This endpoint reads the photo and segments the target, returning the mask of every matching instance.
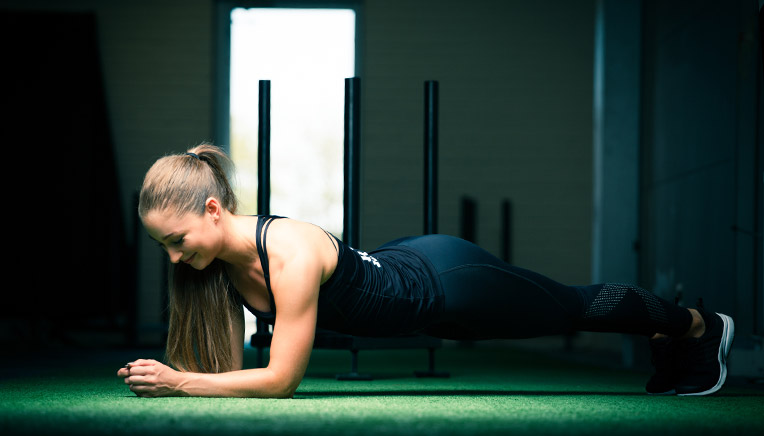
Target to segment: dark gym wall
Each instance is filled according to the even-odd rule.
[[[99,57],[91,60],[101,68],[109,136],[113,147],[115,167],[113,171],[121,191],[118,197],[124,217],[123,223],[125,240],[134,241],[133,226],[135,217],[133,198],[140,185],[143,175],[153,161],[162,155],[205,140],[213,140],[211,129],[212,103],[212,0],[137,0],[115,1],[81,0],[1,0],[0,9],[19,10],[30,12],[64,12],[72,14],[90,14],[94,17]],[[160,249],[141,232],[138,236],[139,261],[137,277],[137,296],[132,298],[137,307],[139,343],[158,344],[164,327],[161,323],[163,310],[162,291],[164,284]],[[86,298],[77,289],[77,280],[98,280],[87,271],[88,261],[82,261],[82,270],[54,284],[57,293],[64,285],[72,298]],[[35,199],[43,213],[52,213],[42,191]],[[38,72],[41,81],[54,81],[55,68]],[[21,34],[1,42],[22,46],[27,43]],[[110,286],[99,288],[106,302],[117,291]],[[85,152],[81,144],[76,143],[59,152],[66,153]],[[50,306],[55,311],[55,300],[39,298],[37,304]],[[43,116],[37,129],[52,129]],[[80,85],[70,81],[59,85],[75,87]],[[96,255],[108,257],[106,251],[98,251]],[[87,137],[86,131],[71,134]],[[36,148],[27,151],[33,153],[43,151]]]
[[[569,283],[588,282],[590,274],[592,138],[593,1],[528,2],[484,0],[470,1],[368,1],[364,3],[364,43],[361,48],[364,97],[362,242],[367,249],[401,235],[422,233],[422,190],[423,80],[434,79],[440,83],[440,233],[459,234],[459,199],[466,194],[477,201],[477,244],[499,255],[500,201],[511,198],[513,207],[513,262]]]
[[[71,343],[70,331],[98,331],[102,337],[131,335],[126,328],[131,306],[130,299],[135,257],[124,237],[124,225],[100,67],[93,13],[36,13],[0,11],[0,38],[3,42],[16,41],[3,49],[4,66],[0,71],[3,117],[3,137],[7,144],[3,174],[9,209],[15,212],[6,218],[14,227],[3,235],[4,246],[14,254],[6,255],[4,301],[0,308],[0,343],[19,341],[32,347],[49,341]]]
[[[735,371],[764,375],[761,334],[764,329],[764,296],[762,292],[761,211],[763,174],[761,126],[761,88],[762,77],[757,15],[760,6],[756,0],[718,1],[643,1],[644,21],[641,204],[641,283],[668,300],[680,295],[683,305],[694,306],[698,297],[702,298],[706,306],[733,316],[736,322]]]

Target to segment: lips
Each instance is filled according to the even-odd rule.
[[[194,258],[196,254],[197,253],[195,253],[191,255],[188,259],[182,261],[185,262],[183,263],[189,264]]]

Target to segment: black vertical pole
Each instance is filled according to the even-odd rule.
[[[266,215],[270,214],[270,115],[270,80],[259,80],[259,90],[258,107],[259,111],[258,128],[258,175],[257,204],[258,214],[262,215]]]
[[[270,119],[270,80],[259,80],[258,113],[258,177],[257,200],[257,213],[260,215],[270,215],[270,130],[271,126]],[[259,319],[256,319],[256,331],[252,338],[252,342],[257,343],[257,367],[264,367],[263,349],[270,340],[270,331],[267,323]]]
[[[437,188],[437,159],[438,137],[438,81],[425,81],[424,146],[424,196],[425,200],[424,209],[424,234],[431,234],[437,233],[437,212],[438,206],[437,199],[438,195]]]
[[[512,209],[510,200],[506,199],[502,202],[501,211],[501,248],[502,260],[508,263],[512,263],[512,254],[511,250],[512,244],[512,236],[511,232],[512,224]]]
[[[477,205],[476,201],[472,198],[466,196],[461,199],[461,229],[460,234],[461,238],[474,243],[477,243],[476,230]]]
[[[345,78],[344,136],[344,191],[343,240],[346,244],[357,248],[359,243],[359,224],[360,154],[360,78]]]

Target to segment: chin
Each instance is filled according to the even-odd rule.
[[[192,263],[188,265],[195,269],[200,271],[203,270],[209,266],[211,262],[207,262],[207,261],[200,262],[197,260],[196,262],[192,262]]]

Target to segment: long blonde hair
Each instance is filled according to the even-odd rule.
[[[232,369],[231,336],[234,317],[241,316],[242,306],[237,291],[233,289],[227,276],[222,261],[215,259],[208,267],[199,271],[181,262],[174,264],[170,272],[169,307],[169,327],[166,348],[166,358],[169,364],[182,371],[205,372],[224,372]],[[139,198],[138,212],[142,219],[151,211],[174,211],[179,217],[189,213],[203,215],[207,198],[215,196],[230,213],[236,213],[237,201],[228,178],[233,165],[227,155],[217,147],[207,144],[202,144],[189,149],[187,153],[165,156],[154,163],[145,176]]]

